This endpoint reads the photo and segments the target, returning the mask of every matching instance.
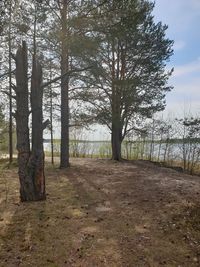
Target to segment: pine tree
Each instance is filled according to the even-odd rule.
[[[89,89],[78,94],[77,98],[82,99],[89,103],[88,108],[90,113],[95,115],[98,122],[107,126],[111,130],[111,135],[113,159],[117,160],[121,160],[121,144],[127,133],[134,129],[136,118],[140,117],[151,117],[155,112],[163,110],[165,106],[165,94],[172,89],[166,84],[171,73],[165,71],[166,62],[172,54],[172,41],[165,37],[167,26],[160,23],[155,23],[152,13],[154,4],[148,1],[134,0],[114,1],[114,0],[103,6],[98,10],[99,20],[94,24],[93,35],[102,39],[94,57],[87,57],[88,62],[93,62],[97,67],[92,69],[89,77],[84,80]]]

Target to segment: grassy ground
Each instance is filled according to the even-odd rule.
[[[180,173],[173,170],[159,167],[147,162],[138,161],[117,163],[109,160],[85,159],[72,159],[72,167],[68,170],[60,170],[47,165],[46,170],[47,200],[43,202],[31,203],[20,203],[19,199],[17,171],[16,166],[11,169],[4,168],[0,170],[0,267],[13,267],[17,266],[26,267],[30,266],[35,267],[79,267],[109,267],[170,266],[200,266],[200,178]]]

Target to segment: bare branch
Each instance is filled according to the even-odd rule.
[[[11,86],[14,91],[16,91],[16,87],[17,88],[15,84],[11,83]]]
[[[45,1],[47,5],[50,9],[56,16],[59,20],[61,23],[61,18],[55,10],[49,3],[48,1]]]
[[[12,59],[13,58],[16,62],[16,56],[12,53],[10,53]]]
[[[50,120],[48,118],[47,120],[43,122],[43,130],[47,128],[47,127],[50,123]]]
[[[16,112],[12,112],[12,116],[16,119]]]
[[[77,69],[71,70],[65,73],[64,74],[57,77],[52,80],[41,85],[41,88],[47,87],[48,86],[53,83],[54,83],[63,78],[68,76],[68,77],[72,75],[74,73],[81,72],[92,68],[92,66],[84,68],[80,69]]]
[[[5,73],[1,75],[0,74],[0,79],[5,77],[6,75],[7,77],[10,73],[10,71],[9,71]],[[11,71],[12,74],[16,73],[15,72],[15,70]]]
[[[12,98],[16,100],[16,96],[12,95],[8,92],[4,90],[1,90],[1,92],[7,95],[8,96],[10,97],[8,98]]]

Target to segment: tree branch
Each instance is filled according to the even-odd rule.
[[[53,83],[54,83],[63,78],[68,76],[68,78],[71,74],[84,71],[89,69],[93,67],[91,66],[89,67],[83,68],[81,69],[77,69],[71,70],[65,73],[64,74],[57,77],[52,80],[41,85],[41,88],[47,87],[48,86]]]
[[[47,120],[43,122],[43,127],[42,125],[43,129],[43,130],[47,128],[47,127],[50,123],[50,120],[48,118]]]
[[[16,56],[12,53],[10,53],[12,59],[13,58],[15,62],[16,60]]]
[[[7,95],[8,96],[10,97],[8,98],[12,98],[16,100],[16,96],[12,95],[8,92],[4,90],[1,90],[1,92]]]
[[[16,88],[17,88],[15,84],[11,83],[12,90],[13,89],[16,93]]]
[[[61,18],[55,10],[48,2],[49,1],[45,1],[47,5],[50,9],[57,17],[61,23]]]
[[[12,116],[16,119],[16,112],[12,112]]]
[[[7,77],[10,73],[10,71],[9,71],[5,73],[1,75],[0,74],[0,79],[5,77],[6,75]],[[11,71],[12,74],[16,73],[15,72],[15,70]]]

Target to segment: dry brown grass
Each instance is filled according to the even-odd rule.
[[[200,266],[200,202],[199,198],[200,186],[200,179],[164,168],[160,168],[148,162],[117,163],[106,160],[82,159],[73,159],[71,168],[65,171],[54,168],[48,165],[46,170],[47,200],[43,202],[27,203],[19,203],[19,187],[16,168],[1,170],[0,177],[0,267],[14,267],[18,266],[25,267],[63,267],[67,266],[82,267],[107,267],[162,266]]]

